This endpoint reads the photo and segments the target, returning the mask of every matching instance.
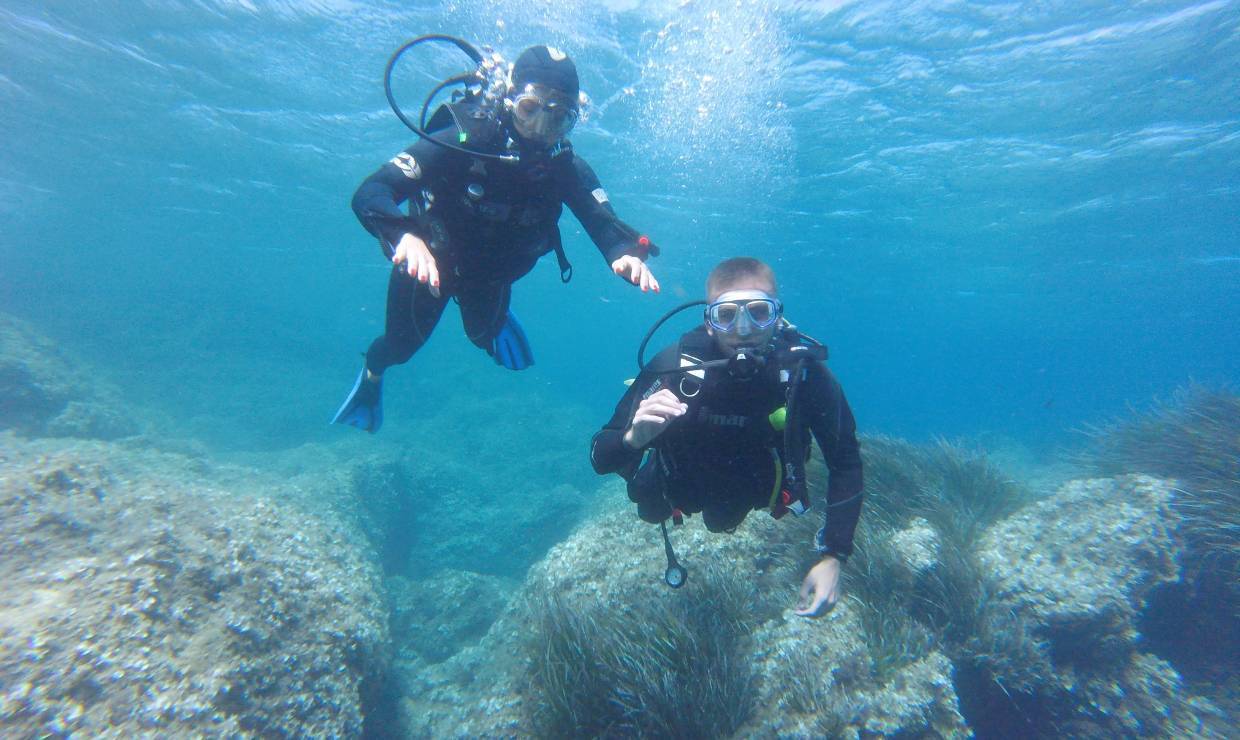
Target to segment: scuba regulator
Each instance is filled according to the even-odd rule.
[[[464,133],[465,127],[458,125],[462,132],[454,144],[435,138],[426,130],[428,110],[436,96],[444,90],[458,84],[464,86],[464,91],[455,94],[475,101],[481,113],[497,126],[507,93],[510,68],[501,55],[488,48],[485,53],[463,39],[443,34],[428,34],[409,41],[396,50],[387,63],[384,73],[384,89],[389,104],[398,119],[419,137],[435,145],[472,156],[514,162],[520,158],[514,153],[498,154],[467,148],[468,138]],[[474,69],[450,77],[437,84],[423,102],[418,124],[409,119],[396,101],[392,88],[392,76],[395,65],[404,54],[415,47],[428,42],[444,42],[454,45],[467,55],[476,65]]]

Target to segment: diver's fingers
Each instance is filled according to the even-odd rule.
[[[659,399],[674,403],[680,403],[680,399],[674,392],[667,388],[663,388],[650,396],[645,400]]]
[[[648,413],[657,413],[669,416],[679,416],[687,412],[687,405],[683,403],[673,394],[665,389],[644,400],[639,406],[639,410]]]
[[[645,418],[658,419],[660,423],[674,419],[682,415],[681,411],[666,408],[656,407],[648,407],[638,412]]]
[[[395,248],[392,259],[394,264],[399,264],[403,262],[406,264],[406,272],[412,277],[418,274],[418,264],[423,255],[430,255],[425,242],[411,233],[405,233],[400,239]]]
[[[838,586],[825,587],[820,581],[807,577],[802,588],[802,598],[795,612],[798,616],[820,617],[833,609],[838,599]],[[813,592],[814,597],[811,601],[805,592],[807,587]]]
[[[650,413],[654,413],[670,417],[677,417],[683,415],[687,410],[687,406],[677,400],[669,401],[665,399],[649,401],[643,405],[643,411]]]
[[[660,292],[660,286],[652,271],[650,270],[648,266],[643,265],[643,292],[648,288],[656,293]]]
[[[814,586],[810,586],[810,593],[803,594],[794,613],[801,616],[815,616],[824,598],[822,594],[818,593]]]
[[[612,263],[613,272],[634,284],[638,284],[640,279],[639,270],[642,263],[634,257],[630,255],[626,255],[619,258]]]
[[[813,580],[807,577],[803,581],[800,591],[800,598],[798,604],[798,610],[802,610],[809,604],[814,588]]]
[[[428,253],[426,256],[427,262],[429,285],[432,293],[435,297],[439,297],[439,291],[440,277],[437,266],[437,262],[434,256]]]
[[[642,408],[635,412],[633,422],[635,425],[641,422],[649,422],[663,424],[677,415],[646,407]]]
[[[405,241],[402,241],[402,249],[401,260],[405,266],[405,270],[410,277],[416,277],[418,270],[418,255],[416,251],[409,247]]]
[[[800,616],[816,617],[821,615],[826,598],[824,595],[818,595],[811,604],[806,607],[797,609],[795,613]]]
[[[643,423],[663,424],[667,421],[664,417],[639,410],[639,411],[635,413],[632,423],[633,426]]]
[[[417,261],[417,278],[420,283],[427,283],[429,279],[430,267],[429,262],[431,258],[429,254],[419,250]]]
[[[654,414],[667,417],[673,417],[683,415],[687,410],[687,405],[683,403],[672,393],[666,388],[641,401],[636,412],[644,414]]]

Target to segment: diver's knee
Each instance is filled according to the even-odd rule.
[[[672,513],[671,507],[664,501],[642,501],[638,503],[638,515],[641,520],[650,523],[659,523],[667,519]]]
[[[713,533],[733,533],[738,526],[743,522],[749,511],[745,509],[733,510],[706,509],[702,512],[703,522],[709,531]]]
[[[492,350],[494,343],[494,337],[486,333],[476,334],[478,335],[471,334],[467,335],[470,342],[480,349],[489,352]]]

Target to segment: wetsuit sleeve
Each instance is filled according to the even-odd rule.
[[[631,384],[617,405],[612,417],[591,440],[591,463],[598,474],[618,473],[627,480],[633,476],[644,454],[644,450],[633,450],[622,441],[640,402],[663,387],[662,377],[657,371],[646,370]],[[677,348],[673,346],[666,349],[646,366],[657,368],[665,367],[669,357],[680,357]]]
[[[571,169],[568,175],[564,196],[564,200],[586,231],[608,264],[625,255],[637,256],[645,260],[645,250],[636,243],[640,235],[631,227],[619,220],[595,173],[585,160],[575,154]]]
[[[617,473],[628,480],[634,474],[644,454],[644,450],[634,450],[623,442],[623,437],[639,404],[648,392],[653,392],[657,377],[642,375],[630,386],[617,405],[611,419],[593,437],[591,443],[591,462],[597,474]]]
[[[808,425],[823,454],[829,474],[824,522],[816,537],[815,546],[818,552],[846,557],[852,554],[854,533],[861,513],[863,484],[862,465],[854,418],[840,384],[824,365],[812,363],[806,385],[801,391],[806,393]]]
[[[452,153],[420,138],[416,143],[390,160],[363,181],[353,196],[352,207],[363,227],[380,240],[380,245],[386,256],[391,257],[396,244],[405,233],[413,233],[425,239],[427,235],[417,215],[420,211],[421,191],[437,178],[441,177],[451,165]],[[411,210],[412,215],[406,214],[399,206],[412,199],[415,206]],[[436,133],[436,136],[450,136],[450,133]]]

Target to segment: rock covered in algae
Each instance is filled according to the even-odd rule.
[[[45,436],[114,439],[139,433],[138,424],[124,412],[115,389],[67,360],[59,346],[27,324],[5,314],[0,314],[0,429],[10,429],[29,437]]]
[[[984,568],[996,579],[1000,595],[1020,611],[1033,614],[1051,630],[1079,635],[1083,632],[1126,634],[1133,630],[1133,621],[1153,587],[1179,579],[1174,531],[1178,518],[1171,509],[1173,490],[1169,483],[1143,475],[1112,479],[1076,480],[1065,485],[1054,495],[995,525],[984,537],[978,553]]]
[[[1175,532],[1179,519],[1172,505],[1176,491],[1171,482],[1140,475],[1077,481],[1066,483],[1057,493],[995,525],[983,538],[978,557],[997,585],[996,597],[1011,614],[1029,620],[1042,644],[1041,662],[1051,667],[1038,691],[1060,716],[1104,734],[1219,737],[1210,726],[1218,710],[1208,701],[1191,695],[1178,672],[1166,661],[1144,652],[1140,624],[1152,590],[1181,578],[1177,557],[1180,545]]]
[[[531,688],[531,675],[537,672],[538,651],[527,648],[549,597],[598,623],[600,640],[609,640],[610,614],[629,626],[660,610],[674,608],[677,601],[710,598],[706,581],[738,583],[753,587],[747,624],[752,638],[741,640],[730,659],[752,674],[753,703],[736,736],[771,737],[820,736],[825,733],[853,737],[903,733],[963,738],[971,734],[960,713],[951,677],[952,662],[936,651],[880,680],[875,677],[855,609],[844,601],[824,619],[810,620],[792,613],[805,561],[772,550],[777,522],[757,511],[733,536],[710,534],[695,518],[672,532],[678,557],[691,571],[687,586],[675,591],[663,584],[664,550],[657,528],[639,521],[628,506],[609,506],[585,523],[530,570],[523,586],[481,642],[436,665],[406,665],[403,710],[405,726],[415,735],[453,737],[539,735],[537,719],[547,699]],[[623,660],[635,660],[642,650],[631,644]],[[610,483],[612,499],[623,495]]]
[[[276,502],[267,491],[243,489],[247,476],[237,474],[225,489],[203,479],[211,472],[203,463],[176,456],[132,451],[108,443],[44,440],[37,444],[7,434],[0,442],[0,600],[0,736],[196,735],[357,736],[362,730],[364,705],[383,675],[388,636],[379,574],[351,543],[351,534],[306,512]]]
[[[939,559],[941,540],[940,535],[926,519],[917,516],[905,528],[895,531],[891,536],[891,543],[909,570],[911,576],[917,576],[925,573],[935,566]]]

